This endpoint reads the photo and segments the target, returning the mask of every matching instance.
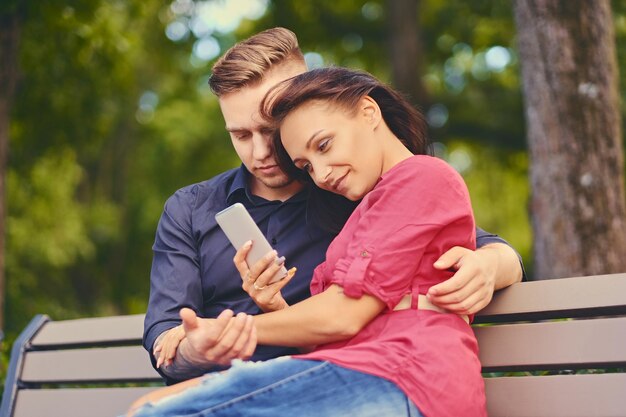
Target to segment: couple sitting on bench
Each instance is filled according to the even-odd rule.
[[[136,402],[131,412],[137,416],[214,415],[272,415],[292,409],[303,415],[341,415],[486,416],[484,389],[475,337],[469,325],[474,313],[488,303],[494,290],[520,280],[523,272],[517,254],[499,238],[475,228],[468,192],[460,175],[442,161],[428,155],[425,119],[402,96],[366,73],[340,68],[307,71],[294,34],[278,27],[259,34],[233,47],[214,67],[210,85],[218,96],[228,132],[244,166],[202,183],[183,188],[168,200],[158,228],[154,249],[150,300],[143,344],[151,352],[153,363],[171,382],[226,368],[233,359],[252,359],[263,362],[236,362],[227,372],[214,372],[154,392]],[[252,242],[238,249],[232,263],[233,250],[215,222],[214,214],[237,201],[244,205],[277,250],[252,266],[244,262]],[[276,283],[268,283],[283,262],[297,266],[299,271]]]

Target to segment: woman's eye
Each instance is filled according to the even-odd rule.
[[[312,168],[312,165],[310,163],[306,163],[300,168],[304,171],[308,173],[310,173]]]
[[[320,141],[318,145],[318,150],[322,152],[323,152],[326,150],[330,143],[330,139],[325,139],[321,141]]]

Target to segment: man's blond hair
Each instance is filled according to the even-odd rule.
[[[233,92],[262,81],[268,71],[275,67],[284,63],[296,63],[305,66],[304,57],[299,47],[296,35],[290,30],[280,27],[276,27],[259,33],[234,45],[214,64],[209,82],[210,89],[218,96]]]

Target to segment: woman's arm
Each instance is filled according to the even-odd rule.
[[[323,344],[348,339],[355,335],[385,308],[385,304],[376,297],[365,294],[359,299],[351,298],[345,295],[341,287],[337,285],[332,285],[323,292],[285,309],[255,316],[258,344],[291,346],[296,347]]]

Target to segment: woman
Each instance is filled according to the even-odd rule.
[[[475,228],[468,193],[460,176],[444,162],[425,155],[427,147],[423,117],[398,94],[368,74],[341,68],[316,69],[284,82],[268,93],[262,112],[276,124],[275,145],[281,167],[290,174],[304,173],[319,187],[355,201],[362,200],[328,250],[325,262],[316,268],[311,285],[312,297],[288,308],[254,317],[258,343],[300,347],[315,346],[310,353],[261,363],[234,364],[230,371],[187,383],[194,386],[183,393],[141,408],[136,416],[215,415],[275,416],[283,412],[300,415],[477,416],[486,416],[483,384],[477,353],[477,343],[465,317],[447,313],[430,304],[424,295],[431,286],[447,279],[452,273],[434,270],[430,265],[446,250],[455,245],[474,249]],[[249,244],[238,252],[235,261],[243,279],[250,275],[244,260]],[[257,280],[259,285],[278,268],[271,265]],[[190,311],[180,312],[188,323]]]

